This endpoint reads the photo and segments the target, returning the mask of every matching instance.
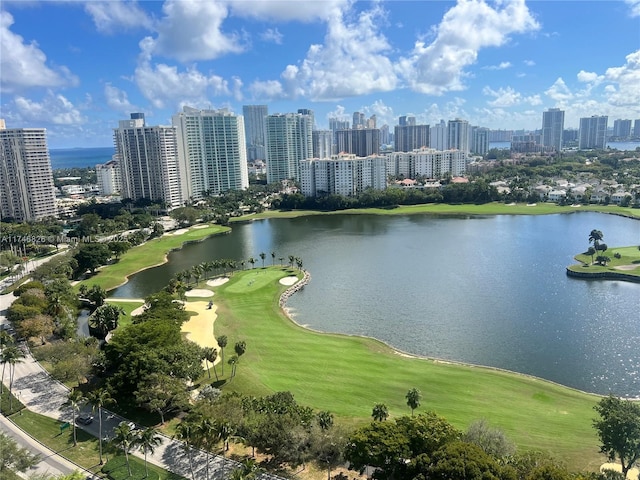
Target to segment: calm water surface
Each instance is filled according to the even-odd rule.
[[[446,218],[423,215],[390,217],[345,215],[269,220],[234,226],[232,234],[215,237],[170,254],[170,263],[135,275],[129,283],[113,292],[115,297],[142,297],[163,287],[173,274],[200,262],[220,258],[248,259],[263,252],[267,253],[266,264],[270,264],[272,250],[278,257],[299,256],[313,276],[310,284],[289,300],[288,306],[295,320],[316,330],[373,336],[399,349],[416,354],[497,367],[542,377],[562,384],[592,392],[640,397],[640,284],[577,280],[565,276],[565,267],[573,261],[573,255],[588,248],[588,234],[594,227],[604,232],[607,245],[640,245],[640,222],[610,215],[578,213],[569,215]]]

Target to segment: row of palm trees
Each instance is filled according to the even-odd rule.
[[[0,383],[0,395],[2,395],[4,390],[4,381],[6,368],[9,364],[9,411],[13,411],[13,396],[12,391],[15,373],[16,364],[22,362],[25,356],[22,350],[16,345],[12,336],[5,330],[0,330],[0,362],[2,365],[2,371]]]
[[[153,454],[156,447],[161,444],[161,437],[156,429],[152,427],[140,430],[135,429],[129,422],[121,422],[114,430],[113,444],[124,450],[129,476],[132,474],[129,459],[129,453],[135,448],[140,448],[144,455],[145,473],[148,478],[147,454]],[[80,389],[76,388],[69,392],[65,405],[71,408],[72,415],[73,445],[77,446],[77,437],[76,420],[79,412],[85,404],[91,405],[93,413],[98,412],[99,428],[99,461],[102,466],[103,462],[103,442],[102,427],[103,409],[107,406],[116,402],[105,388],[100,388],[89,392],[86,397]]]
[[[250,264],[253,269],[258,261],[255,257],[250,257],[249,259],[240,261],[229,259],[218,259],[198,264],[176,274],[174,277],[179,283],[185,282],[189,285],[193,279],[196,284],[203,278],[208,279],[213,271],[214,275],[223,274],[227,275],[227,272],[232,272],[238,269],[244,270],[246,265]],[[303,269],[303,262],[300,258],[293,255],[288,255],[288,264],[292,269],[295,265],[298,269]],[[277,257],[275,252],[271,252],[271,265],[275,266],[276,258],[280,265],[284,265],[285,257]],[[266,252],[261,252],[258,256],[260,260],[264,269],[267,256]]]

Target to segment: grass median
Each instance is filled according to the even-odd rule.
[[[216,288],[215,302],[217,306],[216,335],[228,335],[230,353],[236,341],[245,340],[247,348],[238,365],[236,377],[229,381],[225,388],[255,395],[262,395],[280,391],[291,391],[301,404],[332,412],[343,422],[356,425],[369,421],[373,404],[386,403],[392,417],[411,413],[405,402],[405,394],[411,388],[417,388],[423,393],[420,410],[434,410],[461,429],[481,417],[503,429],[522,449],[547,451],[566,461],[571,468],[578,470],[598,468],[603,459],[598,453],[598,442],[591,424],[595,414],[593,407],[599,398],[539,379],[498,370],[404,356],[378,341],[360,337],[314,332],[297,325],[283,314],[278,303],[279,295],[287,288],[279,283],[279,279],[292,274],[287,268],[269,267],[236,273],[227,284]]]

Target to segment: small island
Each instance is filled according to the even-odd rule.
[[[580,263],[566,267],[567,276],[589,279],[604,279],[640,282],[640,246],[631,246],[610,248],[603,242],[604,236],[600,230],[595,229],[590,232],[588,239],[590,245],[586,251],[573,257]]]

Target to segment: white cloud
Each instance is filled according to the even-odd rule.
[[[494,97],[494,100],[486,102],[491,106],[496,107],[508,107],[516,105],[521,103],[522,97],[520,93],[515,91],[512,87],[500,88],[496,91],[487,86],[485,86],[483,90],[483,94]]]
[[[274,80],[269,80],[265,81],[257,80],[252,83],[249,87],[249,91],[251,92],[253,98],[259,100],[271,100],[281,98],[284,96],[284,90],[280,81]]]
[[[130,103],[127,93],[122,90],[107,83],[104,88],[104,93],[107,104],[111,109],[121,113],[127,113],[139,111],[139,108]]]
[[[143,10],[139,7],[135,1],[93,1],[85,4],[85,10],[92,18],[98,30],[104,33],[112,33],[118,30],[123,29],[127,30],[141,27],[148,29],[152,27],[152,21]]]
[[[135,81],[140,91],[152,104],[155,108],[174,107],[187,104],[196,107],[206,107],[210,106],[209,96],[229,95],[228,82],[218,75],[206,75],[199,71],[195,65],[189,67],[184,71],[179,71],[177,67],[164,64],[158,64],[152,65],[149,60],[143,59],[135,70]]]
[[[290,98],[305,96],[315,101],[331,100],[395,89],[398,82],[391,62],[384,54],[392,49],[385,36],[380,32],[379,25],[384,19],[385,11],[379,6],[375,6],[370,10],[361,12],[353,22],[346,21],[341,13],[337,13],[327,24],[327,32],[323,44],[314,44],[309,48],[305,59],[298,65],[288,65],[281,75],[281,83],[284,95]]]
[[[270,28],[263,32],[260,36],[263,41],[273,43],[280,45],[282,44],[283,36],[278,30],[277,28],[274,29]]]
[[[511,33],[523,33],[538,30],[540,27],[529,11],[523,0],[516,0],[509,2],[497,2],[495,9],[483,0],[459,0],[457,4],[445,14],[442,21],[435,29],[436,38],[429,46],[422,40],[417,41],[410,57],[402,59],[398,66],[399,70],[414,90],[422,93],[439,95],[449,91],[455,91],[465,89],[463,79],[466,75],[465,68],[476,62],[479,51],[483,48],[500,46],[506,43]]]
[[[15,115],[21,122],[37,124],[72,125],[79,125],[85,123],[87,120],[73,104],[68,99],[61,95],[48,91],[46,95],[41,102],[34,101],[22,96],[18,96],[14,99],[15,111]]]
[[[320,20],[326,20],[334,17],[336,13],[344,10],[352,4],[354,0],[318,0],[314,1],[288,0],[255,0],[251,1],[243,0],[229,0],[229,4],[233,14],[237,16],[255,18],[261,20],[295,21],[310,22]]]
[[[560,76],[549,89],[547,89],[544,93],[552,99],[557,102],[565,102],[574,98],[574,96],[569,89],[563,79]]]
[[[527,66],[531,67],[536,65],[535,61],[531,60],[524,60],[523,63]]]
[[[502,70],[510,68],[513,65],[509,62],[501,62],[500,64],[496,65],[487,66],[483,67],[483,69],[490,70]]]
[[[609,103],[616,106],[625,106],[634,108],[636,115],[640,114],[640,49],[626,56],[626,62],[623,66],[608,68],[605,73],[605,77],[606,81],[617,84],[617,88],[615,92],[610,93],[607,98]]]
[[[145,46],[148,54],[162,55],[176,59],[182,62],[188,62],[196,60],[211,60],[228,53],[238,53],[244,50],[244,41],[238,33],[223,33],[222,24],[228,15],[228,7],[221,2],[194,0],[167,0],[163,6],[164,16],[157,25],[157,38],[148,37],[140,44]]]
[[[578,82],[579,81],[585,83],[599,83],[603,80],[604,76],[600,76],[593,72],[587,72],[583,70],[581,70],[577,75]]]
[[[5,11],[0,11],[0,90],[4,93],[13,93],[36,87],[56,87],[78,84],[78,79],[65,67],[50,68],[47,64],[46,54],[41,50],[36,42],[25,43],[23,37],[13,33],[10,29],[14,22],[12,15]]]
[[[630,14],[633,18],[634,17],[640,16],[640,0],[625,0],[625,4],[626,3],[629,5],[630,9]]]

